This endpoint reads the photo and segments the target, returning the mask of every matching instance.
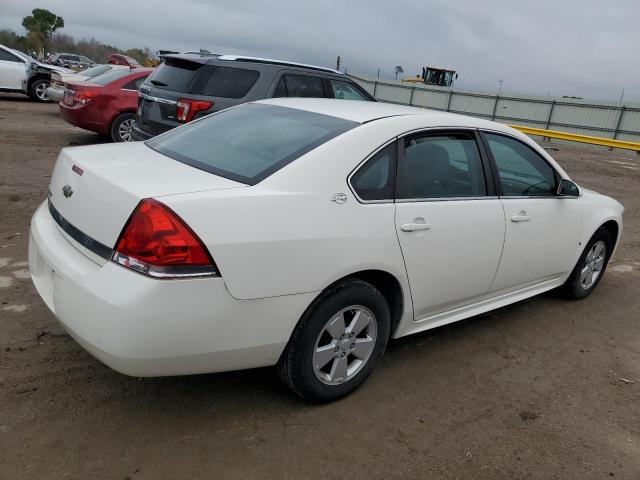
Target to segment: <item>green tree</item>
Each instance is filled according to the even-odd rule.
[[[47,40],[56,29],[64,27],[64,19],[47,10],[37,8],[32,11],[32,15],[23,18],[22,24],[29,34],[31,33],[40,40],[42,47],[46,47]]]

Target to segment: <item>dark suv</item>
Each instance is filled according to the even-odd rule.
[[[326,68],[259,58],[209,54],[183,54],[169,56],[141,86],[137,114],[137,121],[133,128],[133,139],[145,140],[204,115],[246,102],[275,97],[314,97],[374,101],[376,100],[353,81],[340,72]]]

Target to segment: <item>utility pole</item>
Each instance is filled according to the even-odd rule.
[[[341,65],[341,57],[339,56],[337,56],[336,65],[336,70],[338,70],[339,72]]]
[[[381,69],[379,67],[377,70],[377,78],[380,78],[380,73]]]
[[[498,87],[497,96],[501,96],[500,95],[503,85],[503,80],[499,80],[498,83]]]
[[[624,93],[625,90],[624,89],[623,87],[620,98],[619,103],[622,104]]]

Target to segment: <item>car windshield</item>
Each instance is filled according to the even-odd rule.
[[[223,177],[250,185],[254,185],[298,158],[333,138],[355,127],[358,123],[334,117],[291,108],[262,104],[246,104],[204,118],[186,126],[168,132],[146,142],[147,146],[178,161]]]
[[[114,69],[102,74],[92,78],[91,83],[93,83],[101,85],[105,85],[113,81],[117,80],[126,76],[132,72],[128,69]]]

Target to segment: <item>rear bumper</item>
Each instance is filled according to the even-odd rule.
[[[155,136],[139,128],[138,124],[134,122],[132,129],[132,137],[134,141],[145,141],[154,137]]]
[[[59,103],[63,99],[64,95],[64,89],[56,88],[51,86],[46,89],[46,93],[49,99],[52,101]]]
[[[245,301],[236,300],[228,292],[222,278],[178,280],[157,280],[132,272],[110,261],[101,265],[87,258],[60,229],[51,216],[45,202],[38,208],[32,220],[29,244],[29,267],[34,284],[41,297],[62,325],[79,344],[100,361],[121,373],[137,376],[156,376],[190,374],[232,370],[272,365],[276,363],[296,323],[316,294],[311,293]]]
[[[78,104],[71,106],[65,105],[63,102],[59,103],[61,117],[69,124],[103,135],[108,135],[110,127],[110,122],[103,119],[104,112],[100,111],[91,103],[86,105]]]

